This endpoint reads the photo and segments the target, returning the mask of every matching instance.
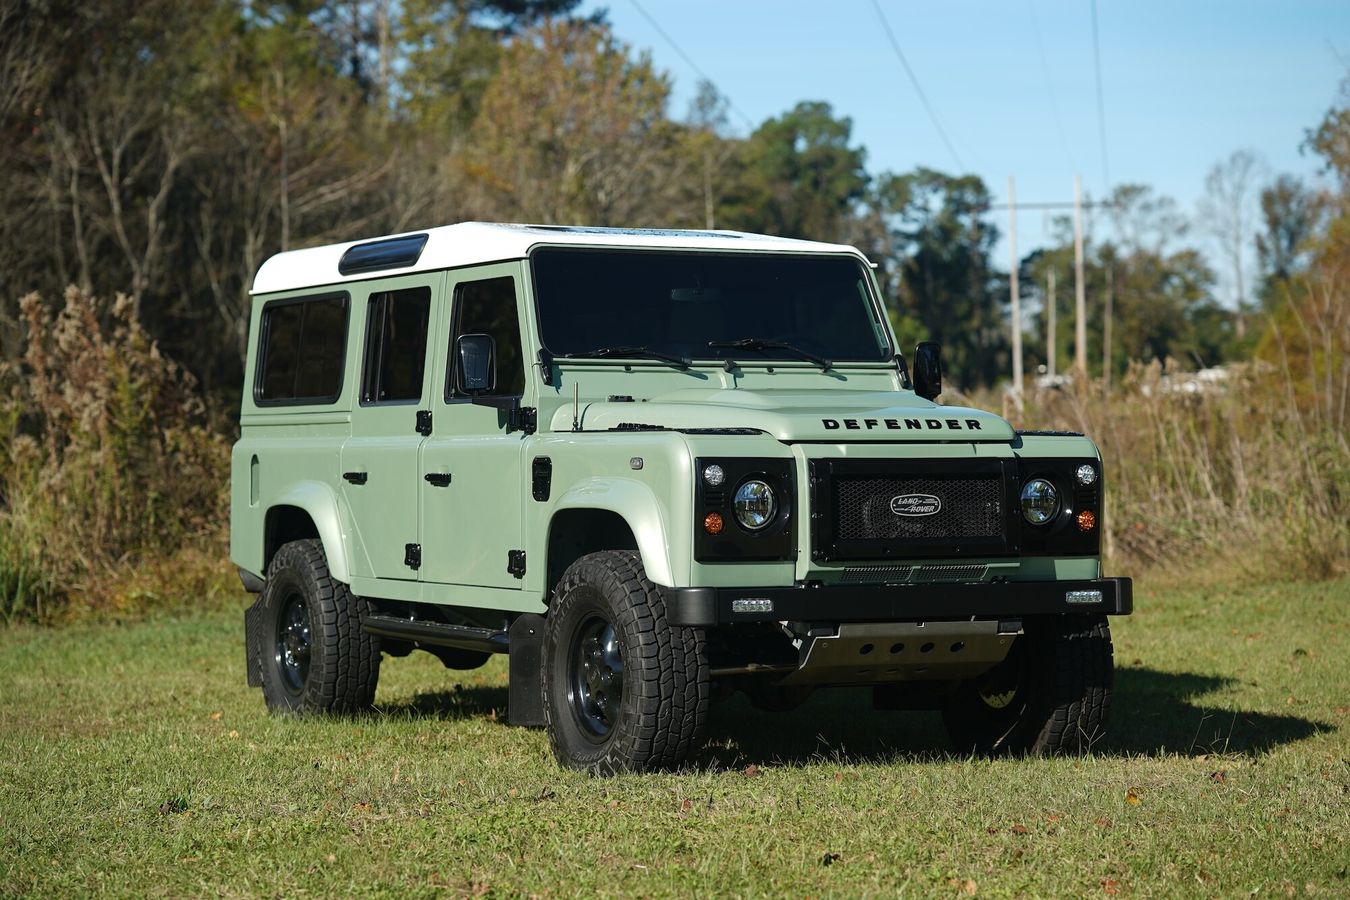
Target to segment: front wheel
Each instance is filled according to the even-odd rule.
[[[963,752],[1038,756],[1087,752],[1104,738],[1113,685],[1113,651],[1109,627],[1104,617],[1065,617],[1031,620],[1003,662],[976,679],[963,683],[943,707],[942,716],[952,742]]]
[[[569,567],[559,583],[546,622],[544,638],[544,718],[552,749],[562,765],[602,775],[674,768],[700,745],[706,721],[710,684],[702,629],[668,625],[661,591],[646,578],[639,556],[632,551],[608,551],[584,556]]]

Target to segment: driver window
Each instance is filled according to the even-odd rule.
[[[460,335],[478,333],[491,335],[494,339],[496,358],[496,388],[491,394],[495,396],[520,396],[524,388],[524,369],[514,279],[510,276],[462,283],[456,288],[450,347],[451,363],[448,367],[446,399],[464,395],[453,382],[455,345]]]

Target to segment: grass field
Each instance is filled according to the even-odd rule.
[[[556,768],[542,732],[505,726],[505,667],[501,659],[474,673],[449,672],[424,653],[384,663],[377,714],[345,721],[271,719],[243,677],[242,614],[218,612],[139,623],[0,630],[0,894],[449,895],[471,894],[780,895],[1350,895],[1350,579],[1331,582],[1248,587],[1221,593],[1137,590],[1137,615],[1116,623],[1117,692],[1110,740],[1088,759],[997,761],[953,757],[934,714],[873,712],[864,693],[823,691],[792,715],[759,714],[738,697],[714,709],[711,746],[688,772],[672,775],[595,779]]]

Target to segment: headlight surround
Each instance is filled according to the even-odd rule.
[[[733,506],[737,521],[744,527],[754,532],[764,528],[774,521],[778,506],[773,490],[766,482],[757,478],[751,478],[740,485],[735,494]]]
[[[1053,520],[1060,510],[1060,501],[1056,487],[1044,478],[1036,478],[1026,482],[1021,491],[1020,502],[1023,518],[1032,525],[1043,525]]]

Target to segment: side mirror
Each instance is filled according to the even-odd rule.
[[[917,395],[929,400],[934,400],[942,392],[940,351],[941,345],[936,342],[919,342],[916,346],[913,368],[913,377],[914,389]]]
[[[456,343],[456,363],[458,383],[463,392],[472,395],[484,393],[492,390],[496,386],[495,351],[495,342],[492,336],[487,334],[466,334],[460,336]]]

